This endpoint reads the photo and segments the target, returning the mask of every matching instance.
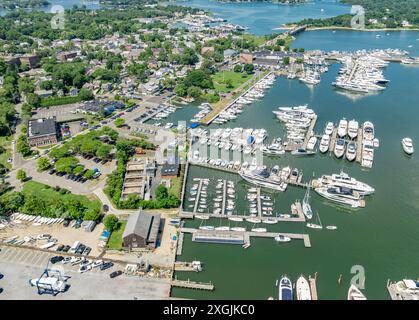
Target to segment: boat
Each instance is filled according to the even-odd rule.
[[[243,218],[239,217],[229,217],[228,220],[238,222],[242,222],[243,220]]]
[[[302,275],[297,279],[296,286],[296,290],[297,300],[312,300],[310,288],[309,284],[305,277]]]
[[[332,122],[328,122],[326,125],[324,133],[325,133],[325,134],[330,136],[333,132],[334,126]]]
[[[334,153],[337,158],[341,158],[344,155],[345,151],[345,141],[342,139],[337,139],[335,144]]]
[[[215,230],[215,227],[213,226],[200,226],[199,229],[201,230],[205,230],[210,231]]]
[[[309,228],[314,229],[318,229],[320,230],[324,228],[320,225],[312,223],[308,223],[305,225]]]
[[[402,145],[403,149],[406,154],[411,155],[414,153],[414,148],[413,146],[412,139],[408,137],[406,137],[402,139]]]
[[[252,223],[261,223],[261,219],[257,218],[246,218],[246,221]]]
[[[206,215],[195,215],[195,218],[202,220],[208,220],[210,217]]]
[[[265,228],[253,228],[252,227],[251,232],[262,233],[268,232],[267,231],[267,229]]]
[[[307,144],[307,150],[311,150],[310,151],[314,150],[317,143],[317,137],[313,136],[309,139],[309,140]]]
[[[349,121],[348,128],[348,136],[352,139],[356,138],[356,137],[358,133],[359,125],[358,121],[354,120]]]
[[[346,154],[346,156],[347,160],[351,161],[355,160],[357,152],[356,151],[356,146],[355,142],[350,142],[347,147]]]
[[[315,151],[311,151],[303,148],[299,148],[299,149],[294,150],[290,153],[293,155],[300,156],[310,155],[314,155],[316,153]]]
[[[293,300],[293,295],[292,284],[289,278],[285,276],[284,276],[280,279],[279,283],[278,298],[278,300]]]
[[[278,223],[277,219],[271,218],[266,218],[268,219],[264,219],[263,218],[262,223],[269,224],[274,224]]]
[[[342,187],[330,186],[332,187],[324,187],[316,188],[315,191],[321,196],[332,201],[343,204],[348,205],[354,208],[360,207],[363,204],[361,196],[358,192],[348,188]]]
[[[230,227],[226,226],[219,226],[221,227],[217,227],[213,230],[220,231],[229,231],[230,229]]]
[[[365,183],[359,181],[351,177],[345,172],[342,171],[338,174],[326,175],[322,175],[317,181],[319,186],[330,186],[345,187],[352,190],[357,191],[361,195],[369,195],[374,193],[375,189],[369,185]]]
[[[233,227],[232,226],[231,231],[241,232],[245,232],[246,230],[246,228],[242,227]]]
[[[309,195],[310,189],[310,187],[308,187],[302,203],[302,209],[305,216],[309,219],[311,219],[313,215],[312,209],[310,203],[309,204],[310,197],[310,193]]]
[[[367,300],[367,299],[363,293],[353,284],[351,284],[350,288],[349,288],[347,296],[347,300]]]
[[[348,132],[348,121],[345,119],[341,119],[338,126],[338,130],[337,133],[340,138],[342,138],[346,136]]]
[[[274,239],[276,240],[274,241],[281,242],[290,242],[291,240],[291,238],[286,236],[280,235],[276,236]]]
[[[369,121],[366,121],[363,125],[363,139],[366,140],[371,140],[371,142],[374,138],[375,133],[374,129],[374,125]]]
[[[319,148],[320,152],[325,153],[329,150],[330,140],[330,136],[326,134],[324,134],[321,139]]]
[[[337,226],[329,225],[331,226],[326,226],[326,229],[329,230],[337,230]]]

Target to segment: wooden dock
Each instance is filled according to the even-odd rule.
[[[314,128],[316,124],[317,120],[317,116],[316,114],[312,120],[311,118],[311,122],[306,134],[305,139],[303,145],[302,144],[303,149],[306,149],[310,138],[313,136],[314,136]]]
[[[358,129],[357,140],[357,147],[356,162],[361,163],[362,163],[362,148],[363,132],[362,128],[360,128]]]
[[[221,214],[223,215],[227,214],[225,213],[226,205],[226,198],[227,184],[226,180],[223,180],[223,194],[222,207]]]
[[[172,287],[176,287],[192,289],[204,290],[213,291],[215,286],[211,283],[198,282],[189,280],[184,280],[172,279],[170,283]]]
[[[331,137],[331,139],[329,147],[329,151],[332,152],[333,152],[335,147],[337,136],[337,127],[334,127]]]
[[[257,199],[258,215],[261,219],[262,217],[262,211],[261,194],[261,188],[257,188]]]
[[[309,282],[311,294],[312,300],[318,300],[317,288],[316,283],[317,274],[316,273],[314,278],[313,279],[310,275],[309,278]]]
[[[182,255],[183,243],[184,237],[184,233],[180,233],[178,236],[177,244],[177,248],[176,255]]]
[[[198,188],[196,197],[195,201],[194,208],[193,212],[197,212],[198,207],[199,203],[200,196],[203,183],[203,181],[204,180],[200,179]]]

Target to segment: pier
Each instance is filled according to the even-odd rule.
[[[226,180],[223,180],[223,194],[222,207],[221,214],[224,215],[225,215],[226,201],[226,191],[227,185]]]
[[[363,132],[362,128],[359,128],[357,138],[357,149],[356,162],[361,163],[362,163],[362,146],[363,136]]]
[[[194,212],[197,212],[198,207],[199,203],[200,196],[203,182],[202,181],[204,180],[200,179],[199,182],[198,190],[197,193],[194,206]]]
[[[184,238],[184,233],[180,233],[178,236],[177,244],[177,248],[176,255],[182,255],[182,251]]]
[[[181,228],[180,232],[186,233],[190,233],[193,235],[192,240],[199,242],[224,243],[237,244],[242,244],[250,243],[250,237],[267,238],[271,238],[273,239],[279,235],[283,235],[292,239],[303,240],[304,246],[310,249],[311,245],[310,238],[308,234],[287,233],[269,232],[258,232],[246,231],[244,232],[232,231],[204,230],[192,228]],[[249,238],[248,242],[244,241]]]
[[[311,294],[312,300],[318,300],[317,288],[316,284],[317,274],[317,272],[314,277],[309,276],[309,282]]]
[[[258,215],[260,217],[262,217],[262,212],[261,195],[261,189],[259,188],[257,188],[257,199]]]
[[[213,291],[215,286],[211,283],[198,282],[189,280],[182,280],[172,279],[170,283],[172,287],[178,287],[182,288],[195,289]]]

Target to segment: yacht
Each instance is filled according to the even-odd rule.
[[[341,158],[344,155],[345,151],[345,141],[342,139],[337,139],[335,144],[334,153],[337,158]]]
[[[374,126],[370,121],[366,121],[363,125],[363,139],[366,140],[373,140],[374,138]]]
[[[267,231],[267,229],[265,228],[253,228],[252,227],[251,232],[262,233],[268,232]]]
[[[367,299],[363,293],[353,284],[352,283],[348,291],[347,300],[367,300]]]
[[[302,209],[305,216],[309,219],[311,219],[313,215],[313,214],[311,206],[309,202],[310,198],[310,188],[308,187],[302,203]]]
[[[332,122],[328,122],[326,125],[325,130],[324,134],[325,132],[325,134],[330,136],[333,132],[334,126]]]
[[[199,229],[202,230],[210,231],[215,230],[215,227],[213,226],[200,226]]]
[[[309,139],[309,140],[307,144],[307,150],[313,151],[314,150],[317,143],[317,137],[313,136]]]
[[[346,157],[349,161],[353,161],[356,157],[356,146],[355,142],[350,142],[347,147],[346,153]]]
[[[284,276],[280,279],[279,284],[279,289],[278,296],[278,300],[293,300],[293,295],[292,284],[289,278],[285,276]]]
[[[309,284],[305,277],[302,275],[297,279],[296,286],[296,291],[297,299],[300,300],[312,300],[310,288]]]
[[[408,137],[406,137],[402,139],[402,145],[403,149],[406,154],[411,155],[414,153],[414,148],[413,146],[412,139]]]
[[[326,134],[324,134],[321,139],[319,148],[320,152],[325,153],[329,150],[330,140],[330,136]]]
[[[261,219],[257,218],[247,218],[246,221],[252,223],[256,223],[254,224],[258,223],[261,223]]]
[[[245,232],[246,230],[246,228],[242,227],[233,227],[229,230],[239,232]]]
[[[345,188],[351,189],[357,192],[362,196],[366,195],[370,195],[374,193],[375,189],[365,183],[359,181],[349,176],[348,174],[341,171],[340,174],[322,175],[317,181],[318,185],[327,187],[328,186],[344,187]]]
[[[346,136],[348,132],[348,123],[346,119],[341,119],[338,126],[338,130],[337,132],[338,136],[342,138]]]
[[[362,199],[360,194],[356,191],[343,187],[329,186],[331,187],[319,187],[314,190],[321,196],[332,201],[343,204],[348,205],[354,208],[360,207],[362,204]]]
[[[354,120],[350,120],[348,126],[348,136],[352,139],[356,138],[358,133],[359,125],[358,121]]]
[[[276,240],[274,241],[281,242],[290,242],[291,240],[291,238],[286,236],[280,235],[276,236],[274,239]]]
[[[285,153],[285,151],[281,143],[281,139],[277,138],[278,139],[274,139],[270,145],[263,145],[260,149],[263,153],[267,154],[276,155],[281,155]]]
[[[314,229],[323,229],[323,227],[321,225],[312,223],[308,223],[305,225],[309,228]]]
[[[270,174],[265,168],[261,169],[249,169],[245,170],[241,169],[238,173],[242,178],[250,183],[254,184],[258,186],[265,187],[279,191],[285,191],[281,183],[281,179],[277,176]]]

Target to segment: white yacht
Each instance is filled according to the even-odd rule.
[[[356,151],[356,146],[355,142],[352,142],[348,144],[346,152],[346,157],[349,161],[353,161],[356,157],[356,155],[357,149]]]
[[[347,300],[367,300],[366,296],[354,285],[352,283],[348,291]]]
[[[329,186],[343,187],[346,188],[351,189],[357,192],[361,195],[370,195],[374,193],[375,189],[365,183],[359,181],[351,177],[345,172],[341,171],[340,174],[322,175],[317,181],[318,185],[326,187]]]
[[[361,196],[357,191],[343,187],[329,186],[331,187],[319,187],[314,190],[321,196],[332,201],[343,204],[348,205],[354,208],[361,207],[362,203],[363,204]]]
[[[279,235],[274,238],[276,240],[274,241],[281,242],[290,242],[291,240],[291,238],[283,235]]]
[[[330,136],[326,134],[324,134],[321,139],[319,148],[320,152],[325,153],[329,150],[330,140]]]
[[[414,153],[414,148],[413,146],[412,139],[408,137],[406,137],[402,139],[402,145],[403,149],[406,154],[411,155]]]
[[[302,209],[305,216],[309,219],[311,219],[313,215],[313,212],[311,206],[309,202],[310,198],[310,188],[308,187],[302,203]]]
[[[344,155],[345,151],[345,141],[342,139],[337,139],[335,144],[334,153],[337,158],[341,158]]]
[[[337,132],[338,136],[342,138],[346,136],[348,132],[348,121],[345,119],[341,119],[338,126],[338,130]]]
[[[307,150],[311,150],[310,151],[314,150],[315,147],[317,143],[317,137],[313,136],[309,139],[309,140],[307,144]]]
[[[363,125],[363,139],[366,140],[373,140],[374,138],[375,133],[374,132],[374,126],[371,121],[366,121]]]
[[[356,137],[358,134],[359,125],[358,121],[354,120],[349,121],[348,128],[348,136],[352,139],[356,138]]]
[[[328,122],[326,125],[325,130],[325,134],[330,136],[333,132],[334,126],[332,122]]]
[[[300,300],[312,300],[310,288],[309,284],[305,277],[302,274],[297,280],[296,285],[296,289],[297,299]]]
[[[282,155],[286,152],[285,151],[281,143],[281,139],[279,138],[275,139],[274,139],[270,145],[263,145],[260,149],[263,153],[273,155]]]

